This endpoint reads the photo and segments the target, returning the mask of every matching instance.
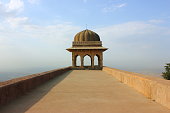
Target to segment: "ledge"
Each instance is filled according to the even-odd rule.
[[[148,98],[149,98],[157,102],[158,103],[163,104],[161,105],[165,106],[170,109],[170,81],[161,78],[145,75],[144,75],[136,73],[124,71],[112,68],[107,67],[103,67],[103,71],[109,74],[110,74],[117,79],[123,83],[128,85],[128,86],[132,87],[136,90],[141,93]]]
[[[50,80],[51,79],[52,79],[72,69],[70,68],[72,67],[65,67],[67,68],[62,68],[49,71],[35,74],[30,75],[6,81],[0,83],[0,105],[6,104],[7,103],[22,95],[23,95],[30,90]]]

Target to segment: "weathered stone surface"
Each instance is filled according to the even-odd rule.
[[[164,106],[168,107],[170,110],[170,81],[166,80],[156,77],[149,76],[135,73],[131,72],[124,71],[112,68],[107,67],[103,67],[103,71],[108,72],[106,73],[110,74],[123,83],[124,83],[132,87],[147,97],[163,105]]]
[[[0,109],[0,113],[170,113],[170,110],[163,106],[145,97],[141,94],[130,87],[120,82],[113,77],[106,73],[102,71],[94,70],[74,70],[63,74],[45,83],[20,98],[19,98],[7,105]]]
[[[126,85],[121,83],[113,77],[102,71],[82,70],[81,71],[77,70],[73,70],[63,74],[41,85],[25,95],[0,108],[0,113],[169,113],[170,110],[149,99],[146,98],[142,95]]]
[[[17,98],[17,97],[22,95],[27,92],[31,89],[36,87],[49,80],[55,77],[60,75],[65,72],[71,69],[70,67],[66,67],[68,68],[63,68],[49,71],[35,74],[22,77],[18,78],[17,78],[3,82],[0,83],[0,105],[1,105],[5,104],[14,99]]]

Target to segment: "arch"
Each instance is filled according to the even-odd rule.
[[[94,58],[94,66],[99,66],[99,57],[95,55]]]
[[[90,55],[85,55],[83,58],[84,62],[84,66],[92,66],[92,60]]]
[[[97,53],[94,57],[94,65],[96,66],[100,66],[100,57]]]
[[[77,67],[81,66],[81,57],[78,55],[76,55],[75,59],[76,61],[74,62],[76,62],[75,66],[79,66]]]

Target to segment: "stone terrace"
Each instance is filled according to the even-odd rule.
[[[102,71],[92,70],[72,70],[65,73],[61,76],[55,78],[42,85],[20,97],[20,98],[16,99],[8,104],[0,107],[0,113],[170,113],[170,110],[155,102],[145,97],[141,94],[130,87],[122,83],[117,80],[112,76]]]

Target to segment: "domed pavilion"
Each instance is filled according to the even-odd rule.
[[[102,47],[102,41],[100,39],[99,35],[96,33],[90,30],[86,29],[87,30],[84,30],[80,32],[75,35],[74,40],[72,44],[72,47],[67,49],[69,52],[72,52],[72,68],[75,69],[80,69],[84,70],[82,69],[97,70],[101,70],[103,66],[103,52],[109,48],[106,48]],[[85,66],[84,63],[84,58],[85,56],[89,56],[91,60],[91,65],[89,65]],[[79,67],[77,64],[77,57],[80,56],[81,65]],[[94,65],[94,57],[97,56],[98,60],[98,65]]]

